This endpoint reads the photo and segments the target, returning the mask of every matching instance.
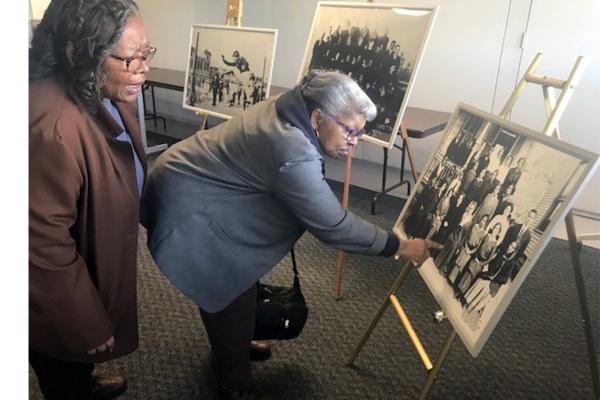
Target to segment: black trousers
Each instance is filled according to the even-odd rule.
[[[55,359],[30,349],[29,352],[29,362],[37,376],[40,389],[46,400],[81,400],[90,398],[91,379],[95,364],[85,363],[71,362]]]
[[[212,348],[219,385],[231,390],[242,391],[248,389],[251,383],[250,346],[254,331],[257,300],[257,285],[255,284],[224,309],[216,313],[210,313],[200,308],[200,313]]]

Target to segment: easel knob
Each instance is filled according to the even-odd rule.
[[[438,323],[444,322],[443,321],[447,318],[445,314],[442,310],[437,310],[439,311],[435,311],[432,315],[433,319],[433,322]]]
[[[243,4],[242,0],[228,0],[227,4],[226,13],[226,17],[225,24],[230,25],[241,26],[241,20],[243,9]]]

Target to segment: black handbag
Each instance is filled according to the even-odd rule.
[[[292,287],[287,287],[268,285],[258,283],[256,319],[255,329],[253,339],[256,340],[289,340],[297,337],[301,332],[306,322],[308,315],[308,308],[301,290],[295,258],[294,249],[292,248],[291,253],[292,263],[292,267],[294,274],[294,282]]]

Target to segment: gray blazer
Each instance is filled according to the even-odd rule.
[[[388,238],[387,232],[343,209],[323,177],[323,156],[302,130],[279,117],[276,110],[275,98],[258,104],[242,114],[207,131],[199,131],[193,136],[172,146],[156,160],[148,176],[142,203],[142,223],[148,228],[148,247],[161,270],[173,284],[195,303],[208,312],[220,311],[256,282],[282,259],[306,229],[326,245],[352,252],[376,255],[382,252]]]

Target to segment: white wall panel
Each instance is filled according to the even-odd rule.
[[[576,88],[559,124],[562,140],[600,154],[600,130],[598,122],[600,91],[600,3],[596,0],[579,0],[571,2],[556,0],[534,0],[524,54],[524,62],[520,74],[526,68],[537,52],[545,53],[537,74],[564,79],[568,76],[577,57],[583,54],[587,61],[587,66],[581,80]],[[542,130],[546,117],[541,88],[537,87],[528,89],[516,106],[511,120],[537,130]],[[600,214],[600,173],[596,174],[574,207]]]

